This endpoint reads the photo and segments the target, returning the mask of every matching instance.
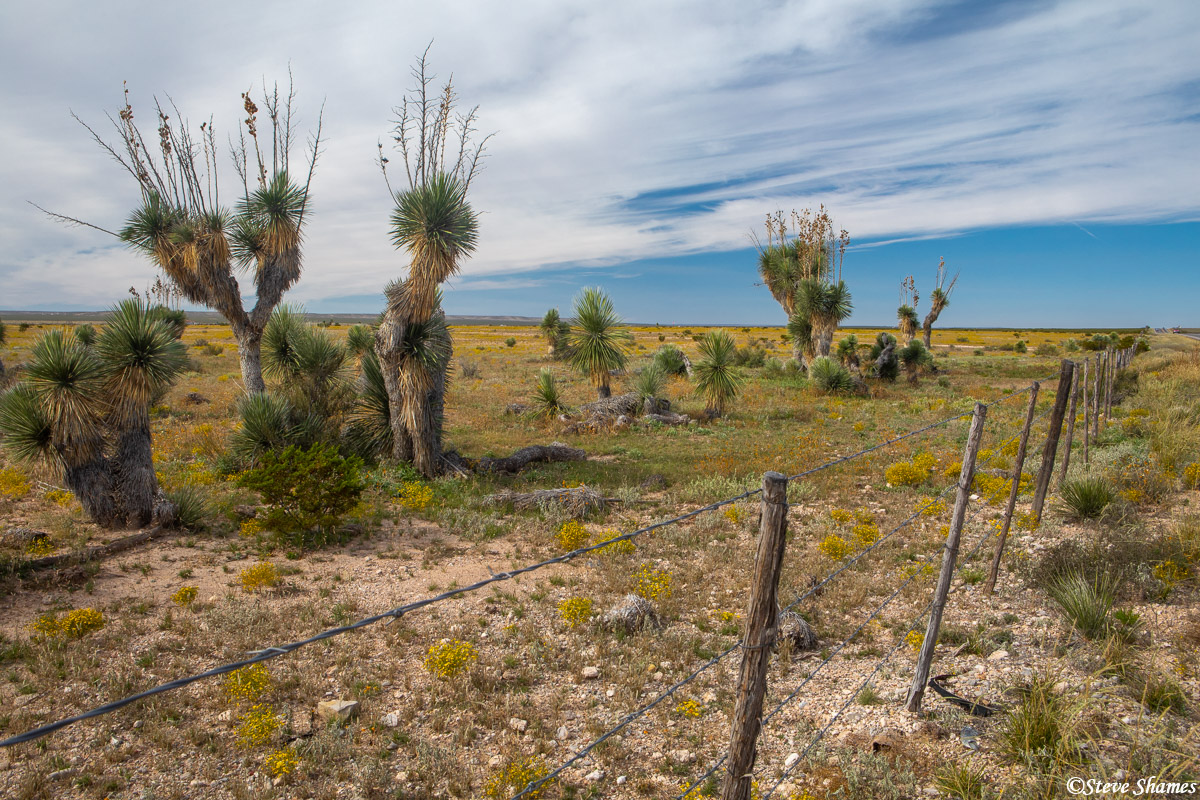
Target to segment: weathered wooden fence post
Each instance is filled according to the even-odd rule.
[[[766,688],[766,675],[777,633],[777,590],[786,539],[788,505],[787,500],[787,478],[776,472],[764,473],[760,532],[748,607],[736,703],[732,726],[727,767],[721,796],[722,800],[749,800],[752,786],[752,772],[757,753],[757,739],[760,732],[762,709]]]
[[[1067,479],[1075,426],[1077,404],[1080,381],[1078,363],[1074,368],[1071,389],[1070,403],[1067,420],[1067,433],[1065,447],[1063,453],[1063,460],[1059,477],[1059,487]]]
[[[1018,451],[1014,461],[1013,482],[1005,512],[1002,527],[984,592],[989,595],[993,593],[1004,549],[1020,487],[1020,479],[1026,454],[1028,440],[1034,416],[1040,383],[1035,381],[1032,385],[1024,426],[1020,435]]]
[[[1036,483],[1032,511],[1035,524],[1040,522],[1044,504],[1054,469],[1055,459],[1063,421],[1067,408],[1074,371],[1074,363],[1064,358],[1056,391],[1056,400],[1052,411],[1041,463]]]
[[[1081,383],[1083,396],[1084,416],[1084,447],[1083,454],[1085,467],[1089,466],[1089,447],[1091,416],[1091,412],[1088,393],[1088,385],[1090,357],[1083,362],[1083,375]]]
[[[1096,360],[1096,368],[1094,378],[1094,393],[1092,425],[1092,438],[1098,437],[1099,429],[1100,401],[1100,384],[1102,368],[1102,355],[1097,351]]]
[[[1111,351],[1106,359],[1106,378],[1104,406],[1105,425],[1107,426],[1111,417],[1112,407],[1112,391],[1116,376],[1115,353]]]
[[[941,620],[954,571],[972,483],[974,477],[977,455],[982,439],[987,408],[981,403],[976,403],[963,459],[949,531],[943,556],[941,572],[935,590],[930,613],[930,617],[919,654],[913,681],[906,703],[906,709],[911,712],[919,711],[928,679],[933,655],[940,629]]]

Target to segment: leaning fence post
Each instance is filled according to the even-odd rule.
[[[932,601],[929,621],[919,654],[915,673],[906,704],[906,710],[913,712],[919,711],[928,679],[934,650],[940,629],[941,620],[954,571],[972,483],[974,477],[977,455],[982,439],[987,407],[981,403],[976,403],[961,468],[954,507],[943,557],[941,570]]]
[[[1072,379],[1070,403],[1067,420],[1067,434],[1059,480],[1059,487],[1067,479],[1075,426],[1078,395],[1080,380],[1078,365],[1075,365]]]
[[[1085,467],[1089,466],[1089,445],[1091,417],[1088,392],[1088,377],[1090,361],[1090,357],[1083,362],[1083,375],[1081,383],[1082,389],[1084,413],[1084,428],[1083,455]]]
[[[776,472],[766,472],[763,477],[760,532],[748,607],[736,703],[731,732],[728,763],[721,796],[722,800],[749,800],[752,786],[752,772],[757,752],[757,740],[761,725],[761,716],[766,687],[766,673],[777,633],[777,590],[785,544],[787,523],[787,478]]]
[[[1063,420],[1066,413],[1074,371],[1074,363],[1064,358],[1056,392],[1056,399],[1050,419],[1046,442],[1043,450],[1042,461],[1037,478],[1032,510],[1034,524],[1040,523],[1044,504],[1053,472],[1058,443],[1060,437]]]
[[[1001,530],[987,581],[984,588],[985,594],[993,594],[1004,549],[1020,487],[1020,480],[1027,449],[1028,440],[1034,416],[1036,403],[1041,383],[1036,381],[1032,384],[1026,419],[1020,436],[1018,450],[1014,462],[1012,485],[1004,516]]]

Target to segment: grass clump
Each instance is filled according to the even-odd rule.
[[[429,672],[437,677],[445,680],[450,679],[466,671],[478,657],[477,649],[470,643],[460,640],[450,640],[446,639],[434,645],[428,650],[423,664]]]
[[[1076,711],[1064,696],[1054,692],[1055,680],[1043,676],[1024,687],[1020,687],[1021,702],[1010,711],[1000,728],[999,743],[1001,752],[1014,761],[1024,765],[1036,774],[1055,776],[1078,764],[1080,760],[1077,738]]]
[[[1088,639],[1094,639],[1108,629],[1108,616],[1115,599],[1115,587],[1113,579],[1105,572],[1089,577],[1081,572],[1073,572],[1060,577],[1049,585],[1048,592],[1077,630]]]
[[[935,780],[935,787],[944,794],[956,800],[982,800],[987,784],[984,771],[970,764],[951,764],[938,771]]]
[[[1064,481],[1059,492],[1061,501],[1066,512],[1074,519],[1091,519],[1099,517],[1103,512],[1116,498],[1116,494],[1112,488],[1102,477],[1086,477],[1084,478]]]

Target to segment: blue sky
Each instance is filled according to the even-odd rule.
[[[0,11],[0,100],[10,112],[0,119],[0,308],[101,308],[153,280],[153,267],[100,233],[56,225],[27,204],[27,200],[114,229],[137,201],[136,189],[70,117],[71,110],[98,127],[120,105],[123,79],[144,122],[154,96],[170,95],[195,125],[211,116],[221,136],[237,129],[241,90],[295,72],[301,125],[311,126],[324,100],[326,147],[313,182],[314,212],[307,231],[304,277],[288,296],[315,311],[376,311],[386,282],[404,274],[406,261],[388,242],[389,197],[372,159],[406,87],[413,56],[430,42],[433,71],[453,75],[463,105],[479,105],[479,128],[495,134],[470,199],[482,213],[480,248],[445,293],[449,313],[539,315],[550,305],[566,309],[581,285],[609,289],[626,319],[648,322],[782,324],[783,314],[756,280],[752,239],[768,212],[826,205],[855,242],[845,260],[856,309],[851,324],[891,323],[900,279],[911,273],[927,298],[940,256],[962,276],[945,325],[1100,326],[1200,323],[1200,53],[1200,5],[1192,2],[853,0],[570,4],[540,0],[504,4],[365,2],[334,10],[321,3],[214,3],[201,6],[120,2],[72,10],[6,4]]]

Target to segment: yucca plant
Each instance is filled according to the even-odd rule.
[[[359,394],[350,415],[346,431],[347,442],[356,453],[366,459],[373,459],[382,454],[390,454],[393,449],[392,430],[389,397],[378,357],[373,350],[367,350],[361,361],[362,374]]]
[[[539,372],[537,381],[532,399],[532,413],[536,416],[546,418],[554,417],[565,412],[566,408],[553,373],[547,368],[542,368]]]
[[[848,368],[858,369],[860,364],[858,352],[858,340],[855,334],[850,334],[839,341],[836,353],[837,358],[842,365]]]
[[[723,414],[727,405],[735,399],[745,381],[734,366],[736,346],[732,337],[724,330],[718,329],[708,332],[699,343],[700,361],[695,365],[696,390],[705,400],[707,413],[711,416],[719,416]]]
[[[922,344],[920,340],[913,338],[906,346],[900,349],[897,355],[908,377],[908,381],[914,384],[918,382],[919,375],[933,367],[932,355]]]
[[[321,418],[332,434],[340,425],[341,417],[350,404],[352,391],[347,370],[348,352],[325,330],[306,322],[301,308],[284,304],[275,310],[264,331],[262,346],[264,375],[278,384],[278,390],[286,394],[293,409],[301,415],[314,414]]]
[[[91,325],[86,323],[75,327],[72,332],[74,336],[80,343],[86,347],[90,347],[95,343],[96,337],[96,329]]]
[[[665,344],[660,346],[653,356],[653,362],[662,372],[666,376],[680,376],[687,377],[689,373],[689,362],[683,351],[674,345]]]
[[[573,367],[590,378],[600,399],[611,397],[610,376],[611,371],[624,369],[629,354],[632,348],[633,338],[615,311],[610,297],[599,288],[591,287],[582,290],[574,302],[574,319],[568,339],[569,359]]]
[[[888,332],[879,332],[871,348],[869,357],[873,364],[872,368],[876,377],[882,380],[895,381],[899,373],[899,360],[894,349],[897,343],[897,339]]]
[[[798,310],[801,316],[806,317],[811,325],[813,350],[817,357],[829,357],[833,336],[839,324],[851,314],[853,307],[850,293],[844,281],[833,282],[825,278],[812,278],[802,281],[799,287]]]
[[[641,370],[635,377],[632,388],[641,401],[657,399],[662,393],[666,382],[666,375],[661,367],[653,362]]]
[[[297,442],[301,435],[296,428],[294,409],[283,395],[261,392],[242,396],[239,400],[237,408],[240,424],[230,437],[230,452],[243,464],[253,463],[266,452],[281,450]]]
[[[923,343],[926,349],[931,348],[932,327],[942,312],[949,304],[949,300],[959,277],[959,272],[947,283],[947,272],[944,258],[941,258],[937,270],[935,288],[931,294],[931,307],[923,322]]]
[[[1070,479],[1063,482],[1059,489],[1060,502],[1067,515],[1075,519],[1089,519],[1099,517],[1103,512],[1116,498],[1116,494],[1112,487],[1100,476],[1089,476],[1077,479]]]
[[[916,290],[914,277],[910,274],[900,284],[900,303],[897,313],[898,326],[902,342],[907,346],[914,338],[920,321],[916,311],[919,301],[919,294]]]
[[[767,244],[759,247],[759,275],[788,317],[794,360],[801,365],[816,355],[828,355],[834,331],[851,310],[850,295],[841,275],[842,260],[850,237],[844,229],[835,234],[832,219],[823,204],[816,214],[807,209],[800,213],[792,212],[790,219],[780,211],[766,217]]]
[[[453,85],[448,81],[439,100],[428,96],[433,77],[427,75],[426,55],[419,56],[414,73],[419,83],[405,100],[393,137],[403,157],[408,188],[393,192],[394,206],[390,221],[393,244],[410,258],[407,278],[390,283],[385,292],[387,304],[376,334],[375,348],[388,397],[393,459],[410,462],[423,476],[434,477],[442,471],[442,421],[452,343],[441,305],[441,283],[459,271],[462,262],[477,248],[478,217],[466,198],[487,140],[471,144],[476,114],[474,109],[465,115],[455,114]],[[387,161],[380,148],[379,164],[387,181]],[[457,153],[446,144],[457,138]]]
[[[547,355],[556,358],[562,358],[566,353],[570,331],[570,324],[561,318],[557,308],[551,308],[545,314],[539,328],[547,343]]]
[[[809,367],[809,377],[815,387],[822,392],[838,394],[854,392],[854,379],[846,368],[828,356],[815,358]]]
[[[357,324],[348,329],[346,348],[355,358],[361,360],[368,352],[373,350],[375,339],[374,331],[369,325]]]
[[[1108,616],[1115,600],[1115,581],[1106,573],[1098,573],[1090,577],[1080,572],[1070,572],[1054,580],[1046,589],[1078,631],[1090,640],[1108,631]]]
[[[60,469],[65,483],[93,520],[104,527],[141,526],[157,519],[166,523],[174,518],[174,508],[160,492],[153,466],[149,408],[183,370],[187,356],[167,324],[151,318],[144,303],[131,298],[116,306],[91,348],[57,330],[47,333],[34,346],[24,381],[0,399],[0,431],[9,450],[20,460],[43,460]]]
[[[310,148],[305,180],[294,180],[289,172],[294,120],[291,86],[283,97],[277,86],[263,95],[272,134],[259,142],[258,107],[248,94],[242,94],[243,126],[231,155],[242,186],[241,198],[233,212],[219,205],[215,166],[222,159],[211,122],[204,122],[196,132],[180,125],[182,115],[174,109],[175,122],[156,102],[156,136],[144,136],[137,126],[127,96],[116,125],[120,142],[112,145],[85,124],[94,139],[130,174],[140,188],[141,200],[116,236],[151,260],[170,280],[169,292],[218,311],[229,322],[238,346],[243,382],[248,392],[264,391],[259,343],[271,312],[300,275],[302,231],[321,134],[320,118]],[[253,273],[256,301],[252,309],[245,308],[235,271],[246,267]],[[181,334],[185,320],[182,311],[163,309],[159,314]],[[77,224],[81,221],[54,213],[59,220]],[[158,148],[146,147],[147,141],[157,141]]]

